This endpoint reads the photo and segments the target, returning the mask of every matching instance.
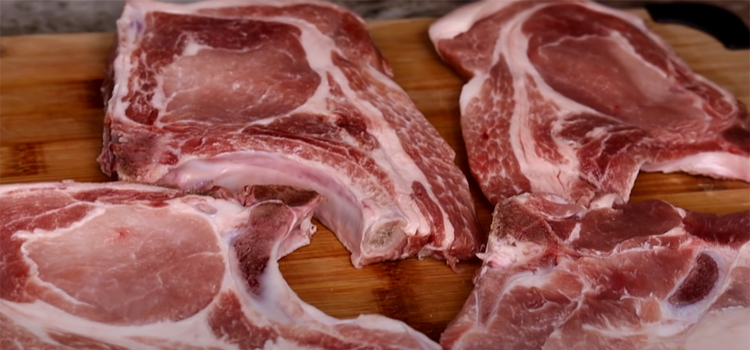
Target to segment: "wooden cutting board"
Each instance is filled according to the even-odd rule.
[[[78,34],[0,37],[0,183],[54,181],[66,179],[81,181],[108,181],[101,173],[95,160],[101,148],[103,110],[99,87],[104,76],[106,56],[113,38],[113,33]],[[381,263],[358,270],[351,266],[348,253],[329,231],[321,226],[311,244],[282,259],[281,270],[289,283],[302,299],[335,317],[348,318],[364,313],[378,313],[404,321],[436,340],[461,307],[472,288],[471,280],[479,262],[475,260],[459,264],[464,272],[454,273],[442,262],[431,259]],[[462,81],[438,59],[426,34],[431,18],[389,21],[371,21],[370,26],[375,42],[394,69],[396,80],[410,95],[420,109],[458,153],[457,163],[469,175],[460,133],[458,100]],[[660,198],[687,209],[720,213],[750,208],[750,185],[735,181],[721,181],[681,174],[640,174],[633,191],[632,201]],[[750,50],[728,52],[717,41],[702,33],[679,25],[661,25],[647,21],[647,25],[667,40],[694,70],[726,88],[746,104],[750,103]],[[485,230],[489,228],[491,207],[481,196],[475,183],[470,180],[480,219]],[[646,11],[634,11],[647,19]]]

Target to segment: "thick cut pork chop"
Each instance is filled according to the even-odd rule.
[[[496,205],[487,250],[481,256],[483,265],[475,277],[475,287],[460,313],[441,336],[441,344],[447,349],[564,350],[568,349],[631,350],[660,349],[747,349],[750,337],[750,210],[725,215],[703,214],[679,209],[659,200],[590,210],[551,195],[527,194],[508,199]]]
[[[430,37],[443,60],[467,80],[460,97],[461,123],[471,170],[487,198],[494,203],[513,195],[525,193],[551,193],[585,205],[600,198],[608,202],[626,203],[639,170],[669,172],[681,171],[718,178],[750,181],[750,135],[747,109],[728,92],[692,71],[664,41],[651,32],[638,17],[588,1],[537,1],[487,0],[462,7],[435,22],[429,29]]]
[[[391,77],[391,70],[372,42],[363,21],[345,9],[329,3],[309,1],[263,1],[219,0],[182,5],[135,0],[128,1],[118,25],[118,40],[110,69],[111,77],[105,84],[106,113],[103,151],[99,159],[103,171],[128,181],[176,185],[184,189],[203,189],[219,186],[237,191],[250,184],[282,184],[312,189],[329,199],[314,214],[335,233],[352,254],[352,263],[358,267],[377,261],[419,255],[445,258],[451,263],[474,256],[485,240],[478,223],[465,176],[454,163],[455,153]]]
[[[337,320],[301,301],[281,277],[276,260],[308,242],[315,228],[310,221],[312,211],[322,200],[316,193],[279,187],[254,187],[242,193],[241,202],[188,194],[163,188],[114,182],[105,184],[55,183],[0,186],[0,350],[42,349],[53,350],[73,349],[150,350],[173,349],[438,349],[437,345],[402,322],[375,315],[364,315],[352,320]]]

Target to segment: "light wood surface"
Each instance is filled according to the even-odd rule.
[[[104,76],[106,58],[113,37],[112,33],[0,37],[0,183],[52,181],[67,179],[82,181],[108,181],[101,173],[95,160],[100,151],[103,113],[99,87]],[[348,253],[329,231],[322,226],[311,244],[282,259],[281,270],[289,283],[302,299],[335,317],[350,318],[362,313],[380,313],[406,322],[435,340],[458,312],[472,288],[471,278],[479,264],[477,260],[461,263],[462,273],[454,273],[442,262],[430,259],[420,260],[415,259],[377,264],[358,270],[351,266]],[[394,69],[396,80],[410,95],[420,109],[458,153],[457,163],[469,175],[459,128],[458,96],[463,82],[438,59],[428,39],[427,29],[433,19],[370,22],[374,40]],[[675,205],[694,210],[722,213],[750,208],[750,185],[736,181],[721,181],[681,174],[642,174],[638,178],[633,194],[634,201],[656,198],[666,199]],[[750,51],[726,51],[718,42],[703,33],[678,25],[660,25],[648,22],[649,26],[665,38],[694,70],[728,89],[746,104],[750,103]],[[491,208],[470,179],[476,200],[478,214],[485,230],[489,229]],[[645,18],[646,11],[636,11]]]

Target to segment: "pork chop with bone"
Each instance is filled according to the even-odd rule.
[[[7,350],[45,349],[52,350],[84,349],[141,350],[183,349],[241,350],[266,349],[439,349],[436,343],[403,323],[377,315],[363,315],[353,320],[337,320],[301,301],[285,282],[278,268],[277,259],[308,243],[315,229],[311,222],[312,211],[323,200],[317,193],[278,186],[253,186],[234,198],[220,199],[157,187],[116,182],[95,184],[65,182],[57,183],[0,185],[0,316],[0,348]]]
[[[704,214],[677,208],[665,202],[656,200],[615,206],[611,208],[588,209],[553,195],[525,194],[506,199],[495,207],[487,250],[479,256],[484,261],[474,280],[475,286],[463,308],[441,336],[440,343],[446,349],[564,350],[569,349],[634,350],[658,350],[747,349],[750,339],[750,210],[728,214]]]
[[[104,146],[99,159],[103,171],[126,181],[161,184],[201,190],[219,186],[236,192],[251,184],[281,184],[313,189],[328,199],[315,212],[316,218],[333,231],[349,251],[356,268],[378,261],[416,256],[433,256],[446,259],[451,264],[474,256],[486,238],[479,227],[466,177],[454,163],[455,153],[419,111],[404,90],[393,81],[391,70],[372,42],[363,20],[344,8],[331,3],[311,1],[214,0],[187,4],[173,4],[139,0],[129,0],[118,23],[117,44],[104,88],[106,107]]]

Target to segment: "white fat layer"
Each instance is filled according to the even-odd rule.
[[[581,222],[577,222],[571,232],[567,240],[567,242],[573,242],[580,238],[581,226]]]
[[[313,350],[324,349],[316,346],[304,346],[292,341],[288,340],[284,338],[277,338],[275,341],[267,340],[264,345],[263,350]]]
[[[642,166],[642,170],[648,172],[662,172],[666,173],[677,172],[685,172],[691,174],[701,174],[721,178],[734,178],[750,182],[750,158],[744,156],[722,152],[702,152],[677,159],[675,161],[656,163],[647,163]]]
[[[117,36],[119,41],[117,55],[112,63],[112,67],[114,75],[113,80],[114,84],[112,94],[107,104],[107,114],[113,116],[123,116],[130,103],[123,100],[129,93],[128,86],[128,81],[129,74],[133,69],[133,63],[131,59],[132,54],[141,38],[142,32],[145,26],[144,12],[140,9],[129,6],[125,6],[122,17],[117,20]],[[127,122],[124,118],[120,118],[122,122]]]
[[[474,24],[487,17],[520,0],[484,0],[462,6],[443,16],[432,24],[429,29],[429,36],[432,42],[436,44],[439,40],[446,39],[450,39],[469,30]],[[643,30],[647,29],[643,21],[636,15],[593,3],[587,2],[581,4],[603,13],[618,17],[630,23]]]
[[[181,56],[185,57],[186,56],[194,56],[198,54],[201,50],[207,49],[211,49],[213,48],[209,46],[204,44],[202,44],[191,40],[186,42],[185,46],[182,53],[181,52]]]
[[[167,201],[171,213],[196,214],[210,219],[212,227],[222,230],[238,225],[242,220],[240,216],[246,209],[234,202],[197,195],[184,195]],[[102,189],[114,189],[158,193],[178,192],[176,190],[156,185],[141,184],[119,181],[99,183],[85,183],[66,180],[58,182],[25,183],[0,185],[0,196],[13,195],[22,195],[26,193],[36,193],[30,191],[43,190],[53,190],[59,193],[64,193],[72,195],[79,192]],[[42,236],[52,237],[60,234],[58,230],[71,230],[81,226],[88,221],[103,213],[101,210],[118,205],[99,202],[93,202],[98,207],[82,219],[65,228],[60,228],[53,231],[35,230],[34,234],[38,233]],[[136,200],[132,205],[139,205]],[[30,240],[35,239],[29,235]]]
[[[522,266],[532,259],[536,257],[544,251],[544,247],[534,243],[521,241],[514,241],[513,245],[502,242],[497,242],[491,237],[492,241],[485,252],[476,255],[483,260],[485,265],[489,265],[494,268],[507,268],[513,266]]]
[[[712,311],[708,313],[698,322],[691,327],[687,332],[668,337],[663,336],[660,332],[663,325],[650,325],[637,329],[631,328],[625,329],[620,325],[607,322],[606,326],[596,327],[585,323],[582,328],[587,331],[614,339],[622,339],[626,337],[636,335],[643,338],[645,344],[639,344],[643,350],[663,350],[667,349],[704,350],[714,348],[718,349],[747,350],[750,346],[750,308],[735,308],[718,311]],[[559,327],[550,335],[550,339],[560,339],[563,335]]]
[[[429,37],[434,44],[443,39],[450,39],[469,30],[475,23],[495,13],[514,2],[516,0],[496,0],[494,1],[479,1],[459,7],[448,14],[442,17],[432,24],[428,31]]]
[[[342,9],[339,5],[322,1],[310,0],[220,0],[200,1],[182,4],[180,3],[160,2],[149,0],[127,0],[127,5],[143,11],[154,11],[171,13],[176,14],[195,14],[195,12],[201,10],[227,7],[260,5],[267,6],[275,6],[279,7],[300,4],[308,4],[313,3],[318,5],[336,9]]]
[[[736,260],[734,266],[733,264],[733,268],[736,266],[742,266],[750,268],[750,242],[748,242],[743,245],[739,251],[739,256]]]
[[[48,239],[64,235],[71,231],[75,231],[84,225],[89,221],[97,217],[106,213],[106,207],[111,206],[104,204],[94,208],[87,213],[85,217],[77,221],[70,223],[70,225],[64,228],[60,228],[50,231],[37,228],[32,232],[24,231],[18,231],[13,234],[13,237],[23,239],[26,244],[40,240],[42,241]],[[64,207],[46,212],[50,214],[58,213],[61,211],[66,209],[68,207]]]
[[[701,350],[710,349],[733,350],[746,350],[750,348],[750,308],[735,308],[709,312],[691,330],[685,341],[685,350]]]
[[[459,98],[459,104],[462,116],[466,114],[469,104],[476,98],[480,95],[481,90],[487,79],[489,79],[489,74],[486,72],[477,72],[468,82],[462,86],[461,91]]]
[[[589,205],[590,210],[605,208],[612,208],[613,204],[620,199],[618,194],[609,194],[603,195],[593,200]],[[637,171],[633,176],[634,178],[637,174]]]
[[[157,350],[161,348],[136,341],[131,338],[151,338],[155,340],[178,341],[192,346],[222,349],[238,349],[238,347],[224,342],[213,334],[206,321],[212,304],[190,317],[180,321],[126,326],[110,325],[85,319],[71,315],[49,304],[39,301],[35,301],[31,303],[16,303],[4,300],[0,302],[0,314],[8,316],[21,328],[37,336],[45,342],[52,344],[57,343],[48,336],[47,331],[77,334],[130,349]]]

